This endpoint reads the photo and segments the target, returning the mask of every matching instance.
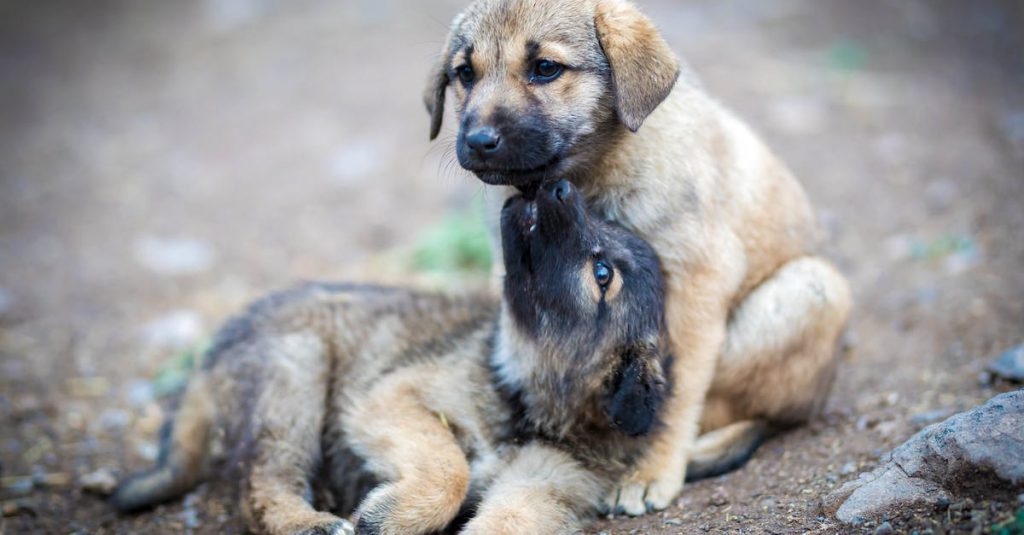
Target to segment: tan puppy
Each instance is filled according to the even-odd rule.
[[[312,284],[262,300],[223,328],[165,430],[158,466],[121,484],[111,500],[120,510],[136,510],[176,496],[224,469],[240,482],[241,507],[250,528],[257,533],[321,535],[351,533],[426,534],[447,527],[460,511],[471,515],[463,534],[574,533],[596,512],[602,499],[648,447],[668,385],[663,369],[671,359],[660,350],[664,336],[662,279],[656,255],[646,243],[619,227],[588,216],[580,194],[566,181],[544,186],[534,200],[514,197],[503,208],[503,246],[508,273],[502,305],[487,296],[450,297],[382,287]],[[356,507],[356,526],[341,519]]]
[[[817,227],[801,186],[746,125],[708,96],[688,73],[680,77],[680,64],[651,22],[626,0],[478,0],[457,16],[425,94],[433,139],[440,131],[447,88],[453,87],[458,120],[457,155],[462,166],[489,184],[515,186],[527,192],[546,177],[568,178],[582,190],[592,208],[629,228],[653,245],[661,260],[667,283],[667,322],[676,359],[674,393],[666,408],[667,425],[638,467],[607,500],[609,506],[633,515],[668,506],[681,489],[690,459],[701,475],[717,472],[744,459],[768,431],[804,422],[821,406],[832,382],[836,344],[852,304],[847,282],[828,262],[814,255]],[[708,434],[697,440],[698,430]]]

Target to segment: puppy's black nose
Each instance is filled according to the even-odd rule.
[[[563,203],[566,202],[573,191],[573,186],[566,180],[562,179],[553,184],[552,193],[558,201]]]
[[[497,130],[491,127],[480,127],[469,132],[465,137],[465,141],[468,146],[479,155],[489,155],[495,153],[498,149],[501,142],[501,138]]]

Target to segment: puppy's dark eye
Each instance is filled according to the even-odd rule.
[[[597,283],[604,291],[608,286],[612,280],[614,272],[612,268],[603,261],[598,261],[594,263],[594,276]]]
[[[471,66],[467,65],[461,65],[455,69],[456,74],[461,82],[464,84],[470,84],[475,79],[475,74]]]
[[[534,65],[532,75],[533,81],[543,83],[549,82],[559,77],[565,68],[561,64],[548,60],[539,60]]]

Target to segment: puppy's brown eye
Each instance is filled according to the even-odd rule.
[[[463,84],[468,84],[472,82],[475,78],[475,74],[471,66],[467,65],[461,65],[455,69],[458,77]]]
[[[594,263],[594,276],[597,284],[605,291],[612,280],[614,273],[613,269],[603,261],[598,261]]]
[[[563,71],[563,67],[561,64],[548,60],[539,60],[534,65],[532,75],[532,79],[536,82],[546,83],[556,79]]]

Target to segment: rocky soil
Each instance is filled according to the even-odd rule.
[[[403,260],[430,228],[488,192],[452,161],[450,120],[440,143],[427,143],[427,118],[419,101],[422,82],[460,0],[154,1],[0,2],[0,479],[0,533],[241,533],[230,484],[207,483],[183,499],[138,516],[118,516],[100,498],[115,478],[151,463],[168,393],[180,384],[192,356],[220,321],[250,299],[301,279],[349,279],[438,284]],[[1021,386],[988,371],[987,364],[1024,340],[1024,11],[1018,2],[989,0],[937,4],[920,0],[640,1],[710,90],[754,125],[803,181],[830,236],[827,253],[850,278],[857,302],[847,354],[826,413],[811,425],[768,442],[740,472],[690,485],[671,510],[641,518],[600,520],[593,533],[1000,532],[1024,506],[1016,494],[968,486],[952,490],[946,503],[900,508],[848,525],[835,519],[825,497],[888,462],[890,450],[932,424]],[[441,279],[443,284],[480,284],[480,276]]]

